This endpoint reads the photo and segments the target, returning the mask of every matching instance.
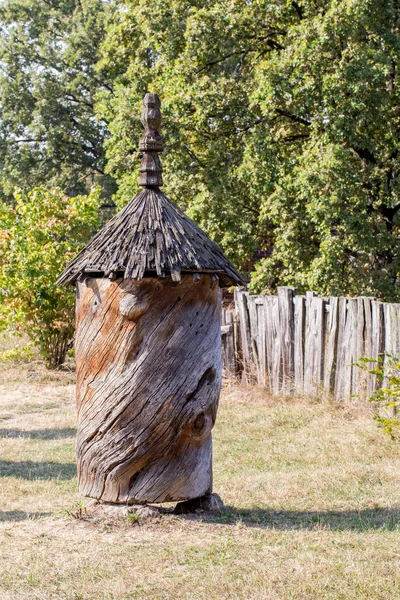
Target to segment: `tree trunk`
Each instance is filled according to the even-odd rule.
[[[76,343],[78,428],[77,451],[79,490],[82,494],[109,502],[124,503],[151,503],[185,500],[204,495],[212,491],[212,450],[211,431],[215,422],[221,383],[221,361],[220,302],[218,282],[215,276],[185,274],[178,285],[169,278],[147,277],[140,281],[89,278],[77,284],[77,320]]]

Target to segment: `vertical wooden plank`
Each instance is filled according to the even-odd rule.
[[[265,347],[266,361],[267,373],[269,390],[272,394],[272,368],[273,346],[272,328],[271,323],[272,319],[271,302],[271,296],[264,296],[264,302],[265,324]]]
[[[335,377],[335,382],[334,393],[336,400],[341,401],[344,399],[344,380],[346,375],[345,371],[346,355],[346,346],[345,331],[347,316],[347,299],[341,296],[338,300],[338,326],[337,349],[337,359]]]
[[[347,303],[347,316],[345,330],[344,376],[343,397],[343,401],[349,401],[352,399],[353,391],[353,364],[356,358],[357,338],[357,298],[348,298]]]
[[[258,332],[258,339],[259,345],[258,349],[259,353],[259,375],[258,373],[259,380],[258,382],[260,386],[265,387],[267,384],[267,375],[266,352],[266,328],[265,319],[264,296],[258,296],[255,301],[256,305],[257,314]]]
[[[283,393],[288,394],[293,390],[294,376],[294,307],[293,298],[295,292],[293,288],[287,287],[278,287],[278,304],[281,345],[282,373],[281,389]]]
[[[313,385],[313,379],[312,375],[313,371],[314,344],[315,342],[314,332],[315,324],[315,317],[313,309],[312,300],[317,294],[316,292],[310,291],[306,293],[306,298],[305,302],[306,316],[304,351],[304,393],[313,393],[314,390]]]
[[[274,296],[265,297],[266,330],[267,348],[267,361],[269,380],[269,385],[271,393],[275,395],[280,394],[282,377],[281,368],[281,341],[279,319],[278,297]]]
[[[222,310],[222,325],[221,329],[222,339],[223,372],[223,376],[230,379],[236,376],[236,363],[234,341],[234,330],[233,323],[234,319],[232,310]]]
[[[259,336],[256,301],[257,296],[253,296],[247,295],[248,312],[249,320],[250,348],[250,363],[248,366],[248,382],[254,384],[260,384],[259,346]]]
[[[313,383],[317,394],[321,391],[323,383],[324,360],[325,322],[325,302],[323,298],[315,297],[312,301],[315,317],[315,336],[314,353],[313,376]]]
[[[385,333],[386,325],[384,321],[384,314],[383,303],[375,301],[371,301],[372,315],[372,358],[376,360],[379,358],[383,359],[385,347]],[[375,376],[373,382],[373,387],[370,391],[371,394],[382,386]]]
[[[324,368],[324,391],[334,393],[335,385],[335,377],[337,356],[338,326],[338,322],[339,312],[338,314],[339,302],[337,297],[330,297],[328,305],[329,307],[329,311],[327,316],[326,339],[326,344]]]
[[[365,356],[366,324],[366,319],[363,296],[356,298],[357,304],[356,310],[354,334],[355,333],[352,374],[352,396],[360,401],[366,398],[366,373],[358,367],[356,365],[359,359]]]
[[[335,381],[335,396],[338,401],[349,401],[352,396],[352,382],[353,368],[352,363],[354,362],[357,351],[357,298],[339,298],[339,321],[338,344],[338,357]]]
[[[235,300],[238,311],[240,322],[240,332],[242,356],[242,376],[245,382],[250,382],[251,362],[251,343],[250,326],[247,300],[248,296],[248,293],[242,290],[237,290],[235,293]]]
[[[321,390],[323,382],[324,341],[325,335],[325,310],[324,299],[319,297],[313,292],[307,292],[306,299],[306,325],[305,348],[305,363],[304,386],[304,392],[311,394],[318,394]]]
[[[282,361],[281,354],[282,356],[281,337],[279,315],[278,298],[274,295],[272,298],[272,320],[273,342],[274,340],[272,370],[274,385],[273,390],[275,394],[279,394],[281,389],[282,373]]]
[[[294,299],[294,367],[295,389],[300,393],[304,393],[304,348],[305,326],[305,296],[295,296]]]
[[[383,307],[384,323],[384,360],[385,370],[387,364],[396,353],[396,350],[398,346],[397,337],[398,333],[397,326],[397,313],[396,304],[382,303]],[[385,388],[388,384],[388,377],[385,373],[385,377],[381,385]]]
[[[397,313],[397,319],[395,331],[395,338],[396,342],[395,351],[396,355],[400,355],[400,304],[396,303],[398,304],[395,304],[395,308]]]
[[[242,376],[243,367],[241,339],[240,322],[238,310],[235,303],[235,308],[233,314],[234,315],[233,326],[234,351],[235,355],[235,371],[237,378]]]
[[[368,297],[363,297],[364,309],[365,330],[364,343],[364,358],[373,358],[373,327],[372,304],[372,298]],[[368,373],[364,370],[365,379],[363,384],[365,387],[365,392],[363,395],[364,398],[369,398],[375,389],[375,384],[376,376]],[[371,368],[373,366],[371,362],[370,364]]]
[[[400,350],[399,327],[399,312],[400,304],[391,303],[393,304],[383,303],[384,319],[384,335],[385,343],[384,352],[393,355],[397,355]]]

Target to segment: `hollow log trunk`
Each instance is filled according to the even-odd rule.
[[[76,342],[78,422],[77,451],[79,491],[84,495],[114,503],[152,503],[196,498],[212,491],[212,450],[211,431],[215,421],[221,384],[221,347],[219,286],[214,276],[185,274],[178,286],[169,276],[164,279],[149,277],[139,281],[89,278],[77,284],[77,323]]]

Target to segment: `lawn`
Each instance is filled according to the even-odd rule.
[[[0,468],[0,599],[120,600],[124,599],[177,600],[395,599],[400,598],[400,446],[379,432],[368,407],[313,402],[302,399],[273,400],[260,391],[232,385],[224,387],[214,438],[214,466],[215,488],[227,507],[221,514],[167,515],[150,521],[136,522],[86,518],[77,489],[74,455],[75,416],[73,372],[48,373],[38,361],[24,366],[0,364],[0,427],[1,445]]]

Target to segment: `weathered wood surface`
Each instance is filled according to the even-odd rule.
[[[324,333],[324,308],[323,299],[318,297],[315,292],[308,292],[306,296],[306,329],[304,347],[304,392],[308,394],[318,393],[321,389],[323,369],[323,343]]]
[[[293,303],[294,301],[294,366],[295,370],[294,377],[294,386],[296,390],[303,391],[304,389],[304,349],[305,327],[305,298],[302,296],[294,296]]]
[[[291,391],[294,381],[294,345],[294,304],[293,299],[295,291],[287,287],[280,287],[278,290],[278,300],[279,320],[282,342],[282,392],[287,394]]]
[[[77,321],[76,344],[78,426],[77,437],[77,453],[79,489],[82,494],[108,502],[125,503],[143,503],[185,500],[198,497],[210,492],[212,488],[212,448],[211,431],[215,422],[221,383],[221,331],[220,296],[217,277],[209,275],[196,276],[184,275],[179,286],[170,279],[146,278],[140,281],[87,278],[77,284]]]
[[[305,296],[297,295],[292,288],[279,287],[277,296],[250,296],[243,288],[235,290],[235,298],[237,327],[240,331],[240,336],[224,341],[224,348],[229,343],[234,346],[236,356],[243,355],[243,372],[240,368],[240,361],[236,361],[237,375],[243,376],[247,382],[266,387],[274,394],[304,393],[312,395],[330,395],[340,401],[370,397],[379,384],[375,375],[369,374],[356,366],[358,359],[383,357],[386,353],[398,355],[400,351],[400,304],[381,303],[370,297],[348,298],[321,298],[314,292],[308,292]],[[226,355],[224,350],[224,364]]]
[[[231,310],[222,311],[222,324],[221,328],[222,340],[222,351],[224,358],[224,365],[223,375],[227,378],[235,377],[236,373],[238,369],[237,358],[235,350],[236,346],[235,333],[235,313]]]

